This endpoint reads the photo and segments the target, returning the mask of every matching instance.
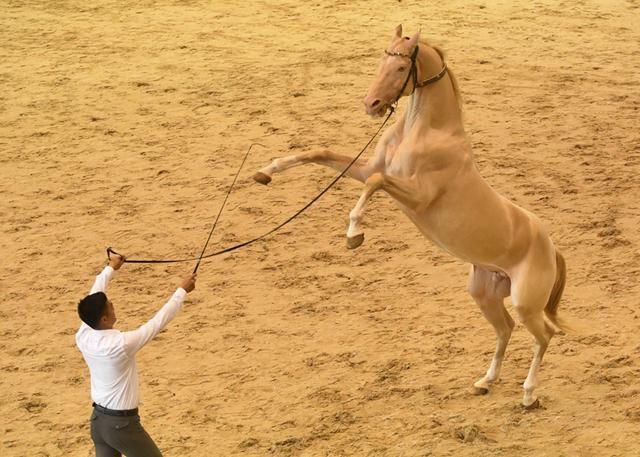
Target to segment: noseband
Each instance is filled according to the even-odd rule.
[[[443,68],[435,75],[427,79],[420,82],[417,81],[417,67],[416,62],[419,49],[417,44],[413,51],[410,55],[398,52],[390,52],[385,50],[386,54],[393,57],[398,57],[409,58],[411,62],[411,67],[406,79],[401,89],[392,104],[395,105],[401,97],[410,79],[413,81],[413,89],[410,95],[414,93],[417,88],[426,86],[436,82],[443,78],[447,71],[447,67],[446,62],[443,61]]]

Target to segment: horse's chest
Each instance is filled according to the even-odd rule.
[[[410,169],[412,161],[410,156],[405,152],[404,154],[397,146],[388,148],[386,152],[385,163],[385,173],[388,175],[397,177],[408,176],[412,173]]]
[[[397,146],[393,146],[387,147],[387,149],[385,155],[385,171],[388,173],[391,166],[392,166],[393,160],[396,154],[397,150]]]

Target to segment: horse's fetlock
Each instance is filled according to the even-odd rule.
[[[533,389],[534,391],[536,387],[536,383],[527,379],[523,384],[523,389],[527,392],[533,392]]]

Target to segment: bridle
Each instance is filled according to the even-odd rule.
[[[417,81],[417,68],[416,61],[419,50],[419,46],[417,44],[411,54],[407,54],[399,52],[392,52],[385,50],[385,54],[394,57],[410,58],[411,66],[404,83],[401,89],[395,99],[391,104],[392,108],[398,101],[401,97],[410,79],[412,79],[413,89],[410,95],[414,93],[417,89],[434,83],[442,79],[447,72],[447,64],[443,60],[443,67],[437,74],[427,79],[420,82]]]

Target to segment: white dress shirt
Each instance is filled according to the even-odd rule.
[[[174,317],[180,309],[186,295],[186,291],[179,287],[169,300],[156,314],[152,319],[134,331],[124,332],[115,329],[103,330],[95,330],[83,322],[76,334],[76,343],[89,367],[91,380],[91,397],[95,403],[108,409],[121,410],[133,409],[138,407],[139,399],[138,378],[135,357],[136,353],[162,330]],[[98,292],[106,292],[108,284],[114,273],[114,269],[108,265],[96,278],[90,294]]]

